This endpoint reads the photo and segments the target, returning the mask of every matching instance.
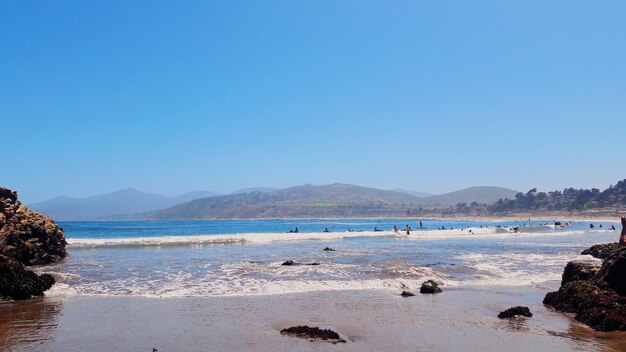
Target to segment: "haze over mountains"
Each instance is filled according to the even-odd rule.
[[[30,204],[29,208],[55,218],[57,220],[94,220],[124,214],[132,214],[167,208],[176,204],[183,203],[195,199],[214,196],[217,193],[206,191],[197,191],[185,193],[175,197],[168,197],[155,194],[141,192],[132,188],[128,188],[107,194],[92,196],[84,198],[74,198],[62,196],[51,199],[43,202]]]
[[[517,192],[509,189],[497,187],[474,187],[441,195],[402,190],[384,190],[337,183],[323,186],[307,185],[279,189],[260,187],[242,189],[223,196],[209,191],[190,192],[176,197],[168,197],[127,189],[108,194],[82,198],[57,197],[47,201],[30,205],[31,208],[60,220],[138,219],[191,219],[236,218],[299,217],[397,216],[403,216],[410,210],[434,204],[446,206],[464,202],[492,203],[501,198],[513,198]]]

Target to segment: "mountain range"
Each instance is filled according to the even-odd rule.
[[[30,204],[29,208],[55,218],[57,220],[93,220],[105,218],[117,215],[141,213],[143,212],[167,208],[177,204],[187,202],[195,199],[209,197],[216,195],[216,193],[207,191],[197,191],[185,193],[175,197],[168,197],[150,193],[146,193],[130,188],[106,194],[93,196],[82,198],[74,198],[62,196],[51,199],[43,202]]]
[[[410,212],[423,206],[448,206],[465,202],[492,203],[500,199],[514,198],[516,191],[499,187],[473,187],[441,195],[403,190],[384,190],[345,184],[336,183],[328,185],[304,185],[280,189],[261,187],[242,189],[226,195],[218,195],[214,192],[202,191],[186,193],[176,197],[168,197],[127,189],[107,194],[83,198],[57,197],[44,202],[31,204],[30,208],[60,220],[137,219],[208,219],[255,218],[324,217],[405,216]]]

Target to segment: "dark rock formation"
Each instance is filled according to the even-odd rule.
[[[311,339],[311,341],[318,339],[334,343],[345,343],[346,341],[342,339],[339,334],[329,329],[321,329],[318,327],[300,326],[296,326],[281,330],[281,335],[287,335],[307,339]]]
[[[67,255],[65,248],[66,243],[64,233],[51,219],[31,210],[21,204],[17,199],[17,193],[4,188],[0,188],[0,253],[25,265],[37,265],[57,262]]]
[[[5,299],[13,299],[18,300],[27,299],[35,295],[41,295],[55,283],[54,278],[50,274],[37,275],[23,266],[47,264],[59,261],[67,255],[65,249],[66,243],[65,236],[60,228],[55,224],[53,220],[38,213],[29,210],[18,201],[16,192],[0,187],[0,296]]]
[[[581,252],[581,254],[586,255],[590,255],[596,258],[601,259],[605,259],[611,254],[615,252],[620,249],[619,243],[608,243],[604,244],[595,245]]]
[[[8,258],[8,257],[0,255],[0,298],[7,299],[22,300],[31,298],[33,296],[41,296],[45,290],[47,290],[55,283],[55,279],[49,274],[36,275],[32,270],[26,270],[22,264]]]
[[[502,319],[513,318],[517,316],[532,317],[533,315],[530,311],[528,307],[518,306],[510,308],[509,308],[503,311],[498,314],[498,318]]]
[[[582,262],[572,261],[567,264],[563,272],[561,286],[569,282],[579,280],[590,280],[599,270],[602,264],[593,262]]]
[[[407,297],[415,296],[415,294],[409,291],[403,291],[400,296]]]
[[[326,247],[322,250],[325,251],[336,251],[335,249],[328,247]]]
[[[286,266],[303,265],[309,265],[314,266],[319,265],[321,264],[317,262],[309,263],[299,263],[295,262],[292,260],[288,260],[284,262],[280,265]]]
[[[423,283],[420,289],[420,293],[427,294],[433,294],[440,293],[443,291],[442,290],[439,286],[442,284],[438,282],[433,280],[428,280]]]
[[[575,313],[575,319],[587,324],[597,330],[605,331],[626,330],[626,284],[624,279],[626,275],[626,247],[621,247],[614,244],[594,246],[582,252],[605,259],[599,270],[596,264],[569,262],[563,274],[562,284],[558,291],[548,293],[544,299],[544,303],[564,312]]]

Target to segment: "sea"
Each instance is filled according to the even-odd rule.
[[[69,258],[60,263],[36,268],[39,273],[52,273],[58,282],[45,296],[203,297],[250,296],[352,290],[380,290],[394,292],[419,289],[423,281],[431,279],[439,281],[447,288],[471,286],[526,286],[560,279],[565,264],[572,259],[595,260],[589,256],[581,256],[580,251],[595,244],[616,241],[619,236],[617,221],[561,221],[564,226],[555,226],[555,221],[522,220],[512,221],[446,221],[427,219],[308,219],[304,220],[204,220],[182,221],[58,221],[67,236]],[[296,265],[282,265],[287,261],[293,261]],[[394,225],[401,229],[397,233],[392,230]],[[407,236],[406,226],[413,228]]]

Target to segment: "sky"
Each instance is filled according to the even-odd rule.
[[[168,196],[199,189],[223,193],[246,187],[274,187],[341,182],[386,189],[396,188],[441,193],[476,185],[505,186],[516,190],[606,187],[626,177],[626,140],[622,132],[626,119],[626,1],[192,1],[151,1],[0,1],[0,186],[16,189],[25,202],[35,202],[61,195],[82,197],[131,187]]]

